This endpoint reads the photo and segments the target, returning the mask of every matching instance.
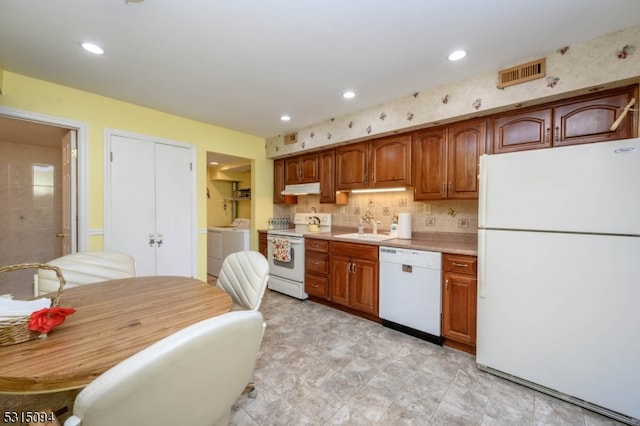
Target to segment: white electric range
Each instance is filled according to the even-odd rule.
[[[310,233],[309,224],[317,224],[318,233],[331,231],[332,215],[327,213],[311,213],[295,213],[293,222],[295,228],[271,230],[267,231],[267,256],[269,264],[269,276],[268,287],[272,290],[303,300],[309,297],[304,288],[305,256],[304,235]]]

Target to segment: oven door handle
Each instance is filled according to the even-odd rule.
[[[290,244],[294,244],[298,245],[303,243],[303,240],[293,239],[292,240],[286,239],[280,239],[287,242]],[[267,237],[267,241],[272,241],[275,239],[272,237]]]

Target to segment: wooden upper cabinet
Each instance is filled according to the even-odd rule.
[[[629,112],[615,131],[610,130],[611,125],[619,116],[632,98],[638,99],[638,86],[630,86],[550,104],[513,113],[509,113],[493,117],[493,134],[492,153],[499,153],[607,141],[637,137],[638,112]]]
[[[411,185],[411,148],[412,134],[403,134],[394,136],[382,138],[371,142],[370,148],[369,171],[371,175],[369,187],[398,187]]]
[[[285,184],[313,183],[319,181],[318,166],[318,153],[313,153],[285,159]]]
[[[318,155],[318,165],[320,188],[319,203],[336,203],[335,176],[335,150],[327,150],[325,151],[321,151]]]
[[[402,186],[410,186],[412,178],[411,171],[411,144],[412,138],[411,134],[404,134],[379,139],[369,142],[365,142],[347,145],[336,149],[336,190],[368,188],[380,188]]]
[[[444,185],[446,181],[446,157],[447,153],[446,144],[446,128],[442,128],[425,130],[417,132],[414,137],[413,146],[413,166],[414,200],[418,200],[441,199],[446,198],[446,191]]]
[[[633,113],[628,113],[624,120],[614,132],[610,130],[611,125],[619,116],[632,97],[638,98],[634,91],[627,90],[623,92],[595,98],[589,98],[582,101],[554,108],[554,146],[561,146],[623,139],[633,137],[636,121]]]
[[[336,189],[340,190],[364,188],[368,186],[368,142],[350,144],[336,148]]]
[[[273,181],[274,185],[273,196],[273,203],[278,204],[285,203],[285,196],[281,194],[285,187],[285,160],[280,159],[278,160],[274,160],[273,166],[274,172],[274,177]]]
[[[547,148],[551,147],[552,141],[552,120],[553,112],[551,108],[547,108],[541,110],[521,112],[498,117],[493,120],[493,153],[503,153],[528,149]]]
[[[450,126],[447,130],[447,198],[454,199],[469,199],[478,198],[479,184],[478,176],[479,172],[479,156],[485,153],[487,137],[486,120],[464,122]]]
[[[479,156],[486,151],[487,131],[487,125],[485,120],[470,120],[450,126],[420,131],[415,133],[413,170],[414,174],[414,200],[453,199],[471,199],[478,198],[478,191],[479,187],[478,174]]]
[[[287,158],[284,162],[284,180],[285,184],[295,184],[300,183],[299,180],[298,158],[294,157],[295,158]]]

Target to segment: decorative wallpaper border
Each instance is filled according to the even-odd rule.
[[[298,130],[298,144],[284,145],[284,134],[266,140],[266,156],[271,159],[307,151],[388,134],[400,130],[406,130],[479,116],[523,106],[533,105],[557,98],[572,96],[607,87],[613,87],[618,82],[640,81],[640,55],[635,54],[636,46],[640,46],[640,25],[576,45],[560,47],[546,56],[547,77],[503,89],[497,89],[497,72],[486,74],[451,84],[415,92],[408,96],[351,114],[338,117]],[[522,63],[535,58],[523,58]]]

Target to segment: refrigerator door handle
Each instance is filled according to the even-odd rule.
[[[478,267],[477,271],[478,275],[478,297],[484,299],[486,295],[485,264],[486,260],[486,230],[479,229],[478,234]]]
[[[488,177],[488,168],[486,165],[488,158],[488,154],[484,154],[480,156],[479,169],[479,176],[480,180],[479,187],[479,193],[478,216],[478,228],[486,228],[486,200],[488,185],[487,179]]]

